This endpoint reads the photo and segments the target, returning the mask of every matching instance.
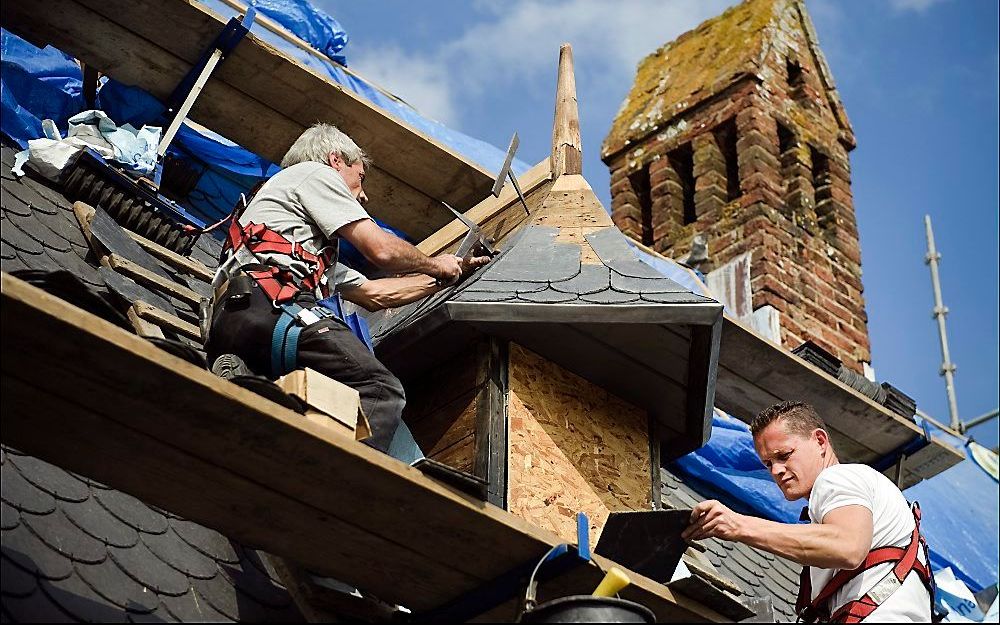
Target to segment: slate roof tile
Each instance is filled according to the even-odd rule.
[[[614,290],[609,289],[599,292],[580,296],[581,302],[604,304],[619,304],[635,302],[639,301],[639,296],[635,294],[618,292]]]
[[[73,618],[63,611],[42,592],[41,588],[37,588],[32,594],[26,597],[4,597],[3,604],[4,611],[10,616],[11,622],[47,623],[67,623],[76,622]]]
[[[185,520],[171,519],[170,524],[172,530],[186,543],[201,553],[222,563],[231,564],[239,562],[239,557],[236,552],[231,541],[217,532],[200,525]]]
[[[100,564],[92,565],[77,564],[75,568],[82,580],[94,591],[108,601],[121,609],[127,609],[134,612],[150,612],[155,610],[160,600],[156,593],[137,582],[123,571],[113,560],[109,558]]]
[[[20,521],[20,517],[17,510],[5,502],[0,502],[0,529],[5,530],[12,529],[18,525]]]
[[[59,253],[68,253],[72,249],[68,240],[60,236],[55,236],[53,231],[42,223],[29,207],[27,216],[21,216],[7,207],[8,221],[41,245]],[[20,205],[19,201],[15,200],[11,205]],[[57,221],[52,219],[48,220]]]
[[[69,520],[60,508],[48,514],[37,515],[28,513],[22,513],[22,522],[40,539],[53,550],[73,560],[89,564],[96,564],[102,562],[107,556],[107,546],[102,542],[90,536],[69,521]]]
[[[745,545],[712,539],[701,541],[707,549],[706,553],[718,572],[738,585],[747,597],[770,597],[775,617],[781,621],[794,621],[793,607],[797,591],[799,566],[791,562]],[[685,508],[707,498],[681,476],[668,469],[661,469],[661,477],[663,505],[668,508]]]
[[[39,514],[48,514],[55,510],[56,505],[54,497],[33,485],[25,479],[11,462],[6,462],[0,468],[0,499],[19,510]]]
[[[24,597],[33,593],[37,586],[37,578],[33,575],[15,564],[5,556],[0,556],[0,576],[3,580],[2,590],[0,592],[4,596],[11,596]]]
[[[62,579],[69,576],[73,571],[72,561],[51,549],[27,528],[25,524],[21,522],[16,528],[4,532],[1,550],[4,555],[27,572],[49,579]]]
[[[465,290],[455,297],[455,301],[482,302],[510,301],[517,299],[517,294],[513,292],[505,293],[500,293],[489,291],[475,291]],[[393,330],[403,324],[393,326]]]
[[[142,585],[152,589],[158,594],[177,595],[184,594],[190,586],[190,579],[158,558],[141,541],[134,546],[129,548],[109,547],[109,554],[112,560],[130,577]]]
[[[120,491],[110,490],[98,490],[93,492],[98,501],[104,508],[118,519],[137,530],[152,533],[162,533],[168,530],[167,518],[150,508],[137,499]]]
[[[121,623],[127,622],[126,614],[121,610],[108,604],[75,574],[65,579],[56,581],[42,580],[40,584],[41,589],[45,596],[62,610],[76,620],[83,621]]]
[[[141,537],[144,544],[161,560],[184,575],[204,579],[210,578],[218,574],[218,566],[215,560],[201,553],[186,543],[173,530],[159,534],[143,533]]]
[[[15,223],[10,218],[6,218],[2,232],[3,240],[16,250],[31,255],[37,255],[42,254],[44,250],[44,246],[26,233]]]
[[[162,604],[155,611],[148,613],[139,613],[127,612],[126,615],[129,622],[136,623],[151,623],[178,622],[180,621],[164,608]],[[203,618],[203,622],[209,620]]]
[[[186,594],[176,597],[166,596],[162,598],[162,604],[166,611],[181,622],[233,622],[233,619],[216,610],[203,598],[192,589]]]
[[[139,541],[139,534],[134,528],[116,518],[97,502],[95,498],[92,497],[83,502],[76,504],[63,505],[62,509],[70,521],[87,534],[111,546],[124,548],[134,546]]]
[[[578,299],[576,294],[560,292],[550,288],[541,291],[535,292],[518,293],[518,299],[526,302],[535,303],[568,303]]]
[[[18,455],[10,457],[19,474],[32,484],[59,499],[72,502],[82,502],[88,499],[90,495],[90,491],[87,485],[74,478],[62,470],[48,463],[29,456]]]
[[[207,580],[192,580],[192,587],[196,594],[197,599],[206,603],[213,609],[228,619],[234,621],[239,619],[239,598],[234,589],[235,580],[230,576],[221,574]]]
[[[567,280],[551,282],[551,287],[558,291],[583,295],[600,292],[611,287],[610,274],[610,269],[601,265],[583,264],[579,274]]]

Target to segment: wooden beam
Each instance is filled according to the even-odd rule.
[[[847,462],[873,463],[897,451],[923,432],[915,423],[887,409],[783,348],[761,337],[729,316],[724,316],[715,403],[720,409],[748,422],[762,409],[780,400],[800,400],[812,404],[829,427],[841,460]],[[903,488],[932,476],[961,461],[965,455],[938,441],[933,441],[904,465]]]
[[[202,299],[201,295],[186,287],[166,279],[127,259],[115,254],[111,254],[106,257],[108,267],[127,277],[132,278],[136,282],[168,294],[197,307]]]
[[[136,336],[4,273],[2,277],[2,442],[119,489],[239,540],[296,562],[307,569],[345,581],[379,597],[420,611],[437,607],[487,583],[511,569],[541,557],[559,539],[503,511],[456,492],[337,431],[323,427],[169,354]],[[719,612],[632,572],[633,583],[621,595],[650,607],[660,620],[723,621]],[[602,577],[596,567],[581,567],[549,584],[555,593],[576,594],[593,589]],[[599,563],[606,568],[613,563],[598,556]]]
[[[487,337],[478,345],[477,354],[479,376],[484,382],[476,401],[474,474],[488,480],[486,501],[502,509],[507,509],[507,495],[508,491],[507,470],[509,453],[507,413],[508,375],[508,342],[495,337]]]
[[[276,163],[302,131],[316,122],[332,122],[349,134],[375,159],[367,182],[371,213],[419,240],[447,223],[450,215],[438,203],[442,199],[460,210],[467,210],[489,193],[494,176],[483,167],[283,53],[249,34],[212,76],[192,110],[191,118]],[[32,41],[49,43],[125,83],[141,87],[162,100],[168,96],[222,29],[225,21],[195,0],[168,0],[153,3],[122,0],[51,0],[44,11],[35,11],[28,3],[10,2],[3,5],[3,25]]]
[[[516,203],[520,207],[519,200],[512,184],[506,184],[498,198],[490,195],[466,212],[465,216],[478,225],[482,225]],[[468,229],[460,220],[454,219],[419,243],[417,246],[420,251],[431,256],[441,253],[458,244]],[[528,195],[545,182],[552,179],[550,168],[549,159],[545,159],[534,166],[527,172],[517,179],[524,195]]]
[[[126,229],[126,234],[138,243],[145,251],[179,271],[203,281],[209,283],[213,280],[214,272],[198,260],[178,254],[136,233]]]
[[[202,339],[200,329],[196,326],[140,300],[133,303],[128,312],[130,320],[133,314],[143,320],[187,337],[200,343]]]
[[[582,174],[582,146],[573,61],[572,48],[570,44],[564,43],[560,47],[555,108],[552,139],[551,168],[554,177],[566,174]]]

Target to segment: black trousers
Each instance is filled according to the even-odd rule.
[[[400,422],[405,400],[404,389],[399,381],[339,319],[329,317],[304,328],[300,334],[297,359],[297,368],[308,367],[359,391],[362,406],[372,430],[372,436],[364,442],[386,453]],[[216,308],[206,350],[210,364],[221,354],[231,353],[239,356],[254,373],[271,377],[271,337],[280,312],[259,288],[254,285],[249,298],[241,304],[222,301]],[[304,307],[314,306],[314,300],[303,297],[297,302]]]

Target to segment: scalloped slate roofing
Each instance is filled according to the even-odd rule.
[[[792,622],[796,620],[794,609],[801,568],[798,564],[766,552],[741,544],[713,539],[700,541],[707,549],[705,554],[714,567],[724,576],[737,584],[744,594],[738,598],[746,604],[756,598],[770,598],[773,609],[773,618],[779,622]],[[670,509],[690,508],[709,497],[698,492],[695,487],[678,474],[664,468],[660,471],[661,483],[661,500],[664,507]]]
[[[716,303],[708,298],[693,293],[639,260],[631,250],[624,235],[616,227],[606,227],[584,237],[603,264],[582,264],[581,247],[577,244],[557,242],[558,228],[539,225],[528,225],[508,241],[504,250],[486,266],[480,269],[460,285],[443,290],[431,297],[397,309],[373,314],[368,317],[371,334],[376,345],[392,334],[402,332],[445,302],[573,304],[681,304]]]
[[[0,446],[0,619],[4,622],[46,622],[299,621],[303,618],[261,553],[245,547],[214,531],[148,505],[131,496],[6,446]],[[29,177],[17,181],[10,172],[15,150],[4,142],[0,167],[2,198],[0,241],[0,269],[7,272],[23,269],[68,270],[100,293],[108,293],[67,199],[46,183]],[[202,236],[191,256],[213,267],[219,242]],[[190,306],[173,299],[179,314],[190,313]]]

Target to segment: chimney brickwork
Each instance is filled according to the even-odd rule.
[[[647,103],[644,113],[627,110],[635,104],[628,99],[604,145],[603,156],[611,171],[612,218],[622,231],[668,257],[684,258],[696,233],[707,237],[710,263],[703,271],[718,267],[744,253],[751,252],[751,286],[754,310],[769,304],[779,311],[783,345],[792,348],[809,338],[838,356],[846,365],[859,371],[871,359],[861,275],[860,247],[851,191],[849,152],[854,146],[854,138],[802,4],[797,0],[749,0],[702,25],[651,55],[640,65],[636,88],[657,62],[669,64],[695,40],[698,51],[714,47],[733,50],[714,40],[727,36],[726,20],[762,24],[759,35],[760,54],[749,62],[752,70],[727,74],[729,80],[675,102]],[[651,117],[650,107],[678,113]],[[732,135],[735,131],[735,154],[730,153]],[[648,191],[636,187],[646,183]]]

